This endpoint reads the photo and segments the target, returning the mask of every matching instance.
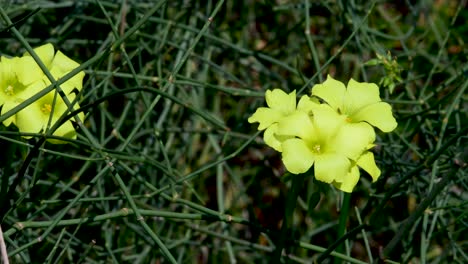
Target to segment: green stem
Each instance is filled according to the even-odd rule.
[[[406,219],[396,234],[387,245],[383,251],[383,255],[388,258],[390,255],[401,240],[407,235],[411,228],[413,228],[416,221],[423,215],[425,211],[437,197],[439,193],[447,187],[452,179],[457,175],[458,170],[466,166],[466,160],[468,159],[468,155],[462,154],[463,156],[459,159],[454,159],[462,165],[457,166],[456,167],[457,163],[453,164],[451,170],[443,176],[443,178],[439,181],[425,198],[421,202],[416,208],[412,214]]]
[[[341,238],[345,234],[347,221],[348,219],[350,204],[351,193],[349,193],[343,192],[343,199],[340,212],[339,224],[338,227],[337,239]],[[340,244],[337,249],[337,252],[341,253],[345,253],[344,246],[344,244]],[[337,264],[341,263],[341,259],[339,258],[335,258],[334,263]]]
[[[290,234],[292,223],[293,218],[293,214],[296,204],[297,199],[304,180],[304,174],[293,175],[292,179],[291,188],[288,193],[286,198],[285,211],[284,217],[281,228],[280,235],[278,239],[278,242],[272,256],[272,263],[280,263],[282,253],[284,246],[285,248],[287,238]]]

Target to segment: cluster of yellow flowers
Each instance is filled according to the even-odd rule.
[[[23,56],[10,58],[2,56],[0,59],[0,106],[2,107],[0,115],[2,115],[36,94],[51,84],[50,81],[29,53],[25,53]],[[18,127],[19,131],[25,133],[43,133],[47,130],[50,119],[50,126],[54,125],[62,115],[69,112],[69,108],[61,96],[53,90],[19,111],[14,115],[4,120],[3,124],[7,126],[14,124]],[[49,71],[56,81],[80,65],[59,51],[55,52],[52,44],[46,44],[34,49],[34,51]],[[81,90],[84,76],[84,72],[80,72],[59,86],[69,101],[73,102],[76,96],[75,92]],[[59,127],[52,135],[69,138],[76,138],[76,132],[72,123],[68,120]],[[64,143],[64,141],[49,139],[48,141],[54,143]],[[78,109],[79,105],[75,103],[72,110]],[[80,118],[83,118],[83,114],[79,114]]]
[[[351,79],[347,86],[329,76],[324,83],[313,86],[312,91],[312,96],[303,95],[296,106],[296,91],[288,94],[279,89],[268,90],[265,96],[268,107],[261,107],[248,119],[250,123],[259,122],[258,130],[265,130],[264,135],[265,143],[281,153],[283,162],[287,170],[294,174],[305,173],[314,165],[314,175],[317,180],[332,184],[337,188],[346,192],[352,192],[360,177],[359,168],[365,169],[375,182],[381,173],[375,162],[373,153],[369,150],[374,147],[375,135],[374,126],[385,132],[389,132],[397,128],[397,123],[392,114],[391,106],[380,99],[378,85],[371,83],[361,83]]]

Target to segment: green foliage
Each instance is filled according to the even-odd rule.
[[[84,117],[83,123],[72,121],[77,131],[77,139],[66,139],[69,144],[49,144],[43,134],[29,133],[26,140],[14,126],[0,127],[0,224],[10,263],[230,263],[271,263],[276,255],[284,263],[310,263],[319,259],[328,264],[331,255],[351,263],[388,261],[407,263],[468,263],[466,238],[466,212],[467,188],[466,153],[468,126],[467,5],[462,1],[161,1],[127,0],[14,1],[0,0],[0,55],[14,57],[48,42],[81,65],[72,72],[86,72],[83,87],[76,97]],[[296,90],[298,97],[310,93],[314,84],[323,83],[328,74],[338,80],[380,83],[381,99],[390,104],[399,126],[390,134],[377,133],[374,157],[382,173],[377,183],[364,174],[350,196],[344,199],[335,189],[306,176],[300,182],[292,176],[286,178],[280,155],[264,144],[260,135],[247,120],[264,102],[265,90],[278,88],[288,92]],[[347,219],[341,218],[338,211],[343,201],[351,205]],[[48,92],[44,90],[25,103],[31,103]],[[293,188],[297,200],[287,197]],[[11,111],[20,111],[27,105],[21,105]],[[279,228],[285,219],[287,228]]]
[[[371,66],[379,65],[383,65],[385,72],[382,78],[379,82],[379,85],[388,88],[389,92],[392,93],[398,83],[402,81],[401,73],[403,69],[398,63],[395,58],[393,60],[389,51],[386,55],[376,54],[377,58],[369,60],[364,64]]]

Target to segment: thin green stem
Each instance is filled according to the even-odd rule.
[[[443,145],[419,164],[417,167],[410,171],[405,175],[386,192],[383,198],[374,213],[373,213],[369,222],[371,223],[375,222],[377,217],[381,214],[385,206],[390,199],[400,188],[402,184],[403,184],[412,177],[416,175],[421,171],[426,168],[432,163],[440,157],[450,147],[460,138],[464,136],[468,131],[468,126],[466,126],[453,136]]]
[[[281,226],[280,235],[277,240],[276,247],[273,253],[272,258],[272,263],[280,263],[282,252],[286,245],[288,237],[291,235],[291,231],[293,219],[293,215],[297,200],[299,196],[299,193],[303,185],[305,174],[293,175],[292,179],[291,188],[288,192],[286,199],[285,210],[283,221]]]
[[[424,212],[437,197],[440,192],[448,185],[454,176],[456,176],[458,171],[461,167],[454,165],[450,171],[438,182],[427,196],[417,207],[413,213],[406,219],[402,227],[399,231],[387,245],[383,252],[384,256],[389,256],[393,251],[397,245],[401,240],[409,231],[413,226],[415,222],[419,219]],[[468,157],[464,157],[465,159]]]
[[[168,261],[172,263],[177,263],[177,262],[169,250],[163,242],[153,231],[148,225],[145,221],[143,216],[138,209],[133,198],[132,197],[125,184],[122,180],[118,172],[116,172],[111,163],[109,163],[112,172],[114,177],[125,196],[130,206],[134,211],[137,220],[158,246]]]
[[[360,231],[365,229],[369,227],[369,226],[365,224],[358,225],[360,226],[355,227],[345,234],[339,238],[331,245],[320,255],[317,258],[317,263],[321,263],[327,258],[331,255],[336,256],[331,253],[335,252],[336,254],[336,251],[332,251],[335,249],[340,245],[346,241],[348,239],[356,236]],[[339,253],[343,256],[344,254]],[[321,252],[323,251],[318,251]]]
[[[340,212],[339,222],[338,226],[337,237],[338,239],[344,236],[346,229],[347,222],[349,214],[350,204],[351,193],[343,192],[343,199]],[[337,252],[344,253],[344,244],[340,244],[338,247]],[[337,264],[341,263],[341,259],[337,258],[335,258],[333,262]]]
[[[366,231],[364,229],[360,231],[363,238],[364,243],[369,259],[373,259],[372,254],[370,247],[369,241],[367,237]],[[359,209],[356,207],[354,207],[358,222],[361,226],[363,223],[360,214]]]
[[[168,218],[184,220],[215,220],[219,221],[246,224],[249,222],[245,219],[228,215],[210,214],[204,213],[200,214],[188,213],[181,213],[169,211],[157,210],[152,210],[138,209],[138,211],[140,216],[155,217]],[[130,215],[135,215],[135,211],[133,209],[123,208],[117,211],[96,216],[61,220],[55,226],[68,226],[91,223],[99,222],[117,218],[126,217]],[[12,228],[8,229],[3,235],[7,238],[19,231],[29,228],[41,228],[50,226],[55,221],[26,221],[15,223]]]
[[[301,94],[305,89],[309,88],[311,83],[314,81],[317,76],[321,74],[324,69],[343,51],[350,41],[354,38],[357,33],[365,23],[367,19],[372,12],[377,1],[373,1],[370,8],[368,10],[366,14],[361,21],[356,27],[351,34],[344,42],[340,47],[335,54],[330,57],[314,75],[308,79],[304,85],[298,90],[298,94]]]
[[[48,225],[46,229],[42,234],[42,235],[38,237],[32,241],[27,243],[24,245],[19,247],[13,251],[8,254],[13,256],[31,246],[37,243],[41,243],[44,238],[48,236],[57,225],[60,221],[69,211],[77,202],[84,194],[86,194],[91,187],[97,181],[104,175],[108,173],[108,167],[99,172],[91,181],[90,184],[85,186],[80,193],[76,195],[76,196],[71,203],[67,205],[64,209],[57,214],[52,222]]]
[[[311,26],[310,19],[309,4],[310,4],[308,0],[304,0],[305,8],[305,34],[304,32],[307,42],[308,46],[312,56],[314,64],[315,67],[317,72],[320,72],[321,70],[318,53],[314,43],[314,41],[311,36],[311,32],[310,30]],[[319,74],[318,77],[320,82],[323,82],[323,76]]]

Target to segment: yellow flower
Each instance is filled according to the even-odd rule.
[[[315,85],[312,90],[312,97],[302,96],[296,107],[295,92],[287,94],[277,89],[266,92],[266,99],[268,107],[261,107],[249,118],[248,122],[259,122],[259,130],[265,130],[264,139],[267,145],[282,153],[282,160],[287,170],[294,174],[304,173],[313,167],[316,179],[333,185],[344,192],[352,192],[360,177],[360,169],[365,170],[375,182],[381,173],[375,162],[373,153],[369,151],[373,147],[376,135],[373,126],[377,127],[384,132],[390,132],[396,128],[397,123],[392,114],[390,105],[381,101],[377,85],[370,83],[360,83],[351,79],[347,87],[342,83],[328,76],[327,80],[322,84]],[[322,105],[317,98],[325,101]]]
[[[372,178],[373,183],[377,180],[381,173],[380,169],[377,166],[375,162],[373,153],[369,151],[365,151],[357,160],[356,162],[352,162],[352,164],[348,172],[344,178],[340,180],[336,181],[336,180],[332,183],[336,188],[341,190],[345,192],[352,192],[352,191],[359,180],[360,176],[359,168],[364,169]]]
[[[56,81],[61,78],[79,66],[79,64],[68,57],[58,50],[54,55],[54,49],[52,44],[48,43],[34,49],[35,52],[47,68]],[[82,84],[85,73],[84,72],[80,72],[59,86],[65,91],[66,95],[74,89],[81,90],[82,88]],[[51,83],[49,79],[42,73],[42,70],[38,69],[42,74],[42,78],[48,87]],[[30,57],[30,53],[25,53],[23,57]]]
[[[40,69],[32,57],[12,57],[14,58],[1,57],[0,66],[0,106],[3,105],[0,115],[2,115],[15,107],[26,99],[25,92],[30,85],[37,84],[41,79],[41,73]],[[8,126],[15,121],[13,116],[3,121],[4,126]]]
[[[267,90],[265,94],[265,99],[268,107],[259,107],[256,111],[247,121],[251,123],[255,122],[259,122],[258,130],[263,130],[268,128],[273,124],[278,122],[282,118],[291,114],[296,110],[296,92],[294,91],[289,94],[287,94],[283,91],[279,89],[275,89],[273,90]]]
[[[268,107],[259,107],[256,111],[248,120],[249,123],[259,122],[258,130],[265,130],[264,135],[264,140],[266,144],[280,152],[282,151],[281,142],[290,137],[291,136],[282,136],[277,134],[278,124],[283,120],[297,111],[308,112],[314,105],[318,104],[316,101],[312,100],[306,95],[302,96],[296,108],[296,92],[294,91],[288,94],[278,88],[273,90],[267,90],[265,96]]]
[[[54,102],[55,91],[51,91],[23,109],[16,114],[16,125],[19,129],[20,132],[27,133],[45,133],[50,119],[51,119],[50,126],[51,127],[56,123],[61,116],[70,112],[66,104],[59,94],[57,94]],[[57,130],[56,129],[52,135],[72,139],[76,139],[76,132],[71,121],[67,120]],[[65,143],[67,142],[55,139],[48,139],[48,141],[55,144]],[[75,94],[71,93],[66,96],[71,103],[75,98]],[[31,94],[35,94],[38,90],[34,91],[34,86],[30,90]],[[81,113],[77,115],[83,120],[85,114]],[[72,111],[79,108],[79,104],[74,104],[74,108]],[[27,135],[25,138],[29,138]]]
[[[312,95],[322,99],[336,111],[347,118],[348,123],[353,123],[366,122],[378,128],[384,132],[389,132],[393,130],[397,127],[397,123],[392,114],[391,107],[388,103],[382,102],[379,95],[379,89],[377,85],[372,83],[358,82],[352,79],[349,82],[347,87],[341,82],[334,79],[330,75],[323,84],[314,85],[312,89]]]
[[[346,176],[350,170],[353,162],[358,160],[361,155],[367,150],[369,145],[375,140],[375,134],[372,128],[366,123],[362,123],[344,130],[345,119],[329,107],[323,104],[312,108],[313,116],[309,115],[304,112],[298,111],[281,122],[278,127],[277,134],[292,137],[282,142],[282,160],[287,170],[295,174],[307,172],[313,166],[316,179],[324,182],[342,184],[349,180]]]
[[[25,53],[23,57],[15,57],[11,59],[2,56],[0,63],[0,105],[3,105],[1,112],[2,115],[36,94],[51,84],[50,81],[36,62],[29,53]],[[58,95],[54,102],[54,97],[57,91],[53,90],[18,112],[14,115],[2,122],[7,126],[14,122],[21,132],[26,133],[44,133],[48,126],[49,120],[51,120],[50,126],[53,126],[63,114],[70,112],[67,106],[62,97]],[[44,65],[52,75],[54,79],[58,80],[80,65],[59,51],[55,52],[52,44],[46,44],[34,49],[34,51]],[[74,100],[76,96],[74,90],[81,90],[84,76],[84,72],[80,72],[60,85],[62,90],[70,102]],[[52,135],[70,138],[76,138],[76,132],[71,121],[65,121]],[[64,141],[49,139],[53,143],[65,143]],[[73,108],[77,109],[79,107],[76,103]],[[83,114],[78,115],[83,118]]]

